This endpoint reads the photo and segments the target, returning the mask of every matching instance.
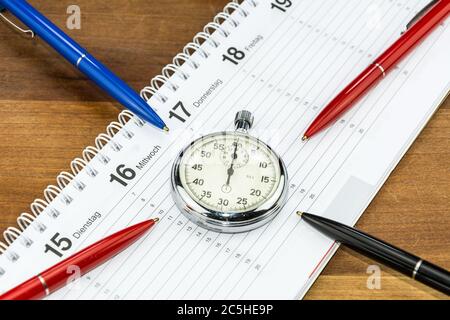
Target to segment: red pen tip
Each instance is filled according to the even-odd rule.
[[[305,135],[302,137],[302,141],[306,141],[310,138],[309,137]]]

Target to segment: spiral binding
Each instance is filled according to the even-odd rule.
[[[126,109],[118,115],[118,121],[113,122],[108,125],[105,133],[99,134],[95,140],[95,146],[88,146],[83,150],[81,158],[74,159],[70,164],[71,172],[61,172],[56,179],[56,185],[49,185],[44,191],[44,199],[36,199],[30,206],[31,213],[22,213],[17,219],[17,227],[8,227],[3,234],[4,242],[0,242],[0,254],[4,254],[13,263],[20,258],[18,254],[7,249],[11,244],[17,240],[27,248],[33,245],[33,240],[27,237],[22,233],[31,225],[38,233],[44,233],[47,227],[37,219],[45,209],[51,217],[56,219],[61,213],[50,204],[57,198],[67,207],[74,201],[65,191],[70,183],[78,192],[82,192],[87,185],[76,176],[83,170],[94,179],[99,172],[89,164],[95,156],[102,164],[107,165],[111,159],[101,152],[108,143],[114,151],[119,152],[123,147],[112,138],[120,133],[127,139],[133,139],[134,133],[123,127],[130,121],[134,121],[136,127],[142,127],[145,122]],[[220,42],[212,35],[216,32],[225,38],[229,36],[231,31],[223,25],[228,21],[230,27],[235,28],[241,23],[231,15],[236,11],[243,19],[250,14],[249,10],[242,5],[245,1],[250,7],[257,7],[259,1],[253,0],[233,0],[224,7],[223,11],[216,15],[211,23],[206,24],[203,30],[195,35],[192,42],[187,43],[182,51],[174,57],[172,62],[163,68],[161,74],[156,76],[150,81],[150,85],[140,90],[141,97],[147,101],[154,97],[164,104],[169,98],[160,92],[161,87],[165,86],[174,93],[180,88],[172,79],[176,77],[184,81],[190,79],[190,74],[180,68],[186,63],[193,70],[200,68],[200,62],[192,57],[196,52],[201,59],[208,59],[210,54],[202,44],[207,43],[211,49],[219,48]],[[0,276],[4,275],[5,271],[0,267]]]
[[[177,54],[173,59],[172,63],[164,67],[161,74],[155,77],[150,81],[150,85],[143,88],[140,93],[143,98],[147,100],[154,96],[160,103],[165,103],[169,98],[159,91],[163,85],[173,92],[177,91],[179,86],[171,80],[174,76],[186,81],[190,75],[179,68],[185,64],[194,70],[200,68],[200,62],[192,57],[195,52],[202,59],[208,59],[209,55],[208,51],[204,48],[203,44],[206,43],[213,49],[220,47],[220,42],[213,37],[213,33],[218,32],[221,36],[226,38],[230,35],[231,31],[224,26],[224,22],[229,22],[229,25],[233,28],[239,27],[240,21],[232,16],[233,12],[238,12],[241,17],[246,18],[250,13],[242,4],[244,2],[248,3],[251,7],[257,7],[259,1],[253,0],[246,0],[242,1],[234,0],[224,7],[223,11],[217,14],[210,23],[206,24],[202,32],[197,33],[194,37],[192,42],[186,44],[181,53]]]

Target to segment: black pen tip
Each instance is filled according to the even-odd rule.
[[[314,218],[314,214],[313,216],[311,213],[299,211],[298,210],[297,214],[300,218],[308,220],[306,219],[310,218],[308,219]]]

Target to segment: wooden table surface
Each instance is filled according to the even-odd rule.
[[[120,106],[88,81],[40,40],[28,40],[1,22],[0,30],[0,231],[15,223],[15,219],[20,213],[29,211],[29,204],[36,198],[41,198],[44,187],[54,183],[58,173],[69,168],[70,160],[79,156],[85,146],[92,145],[95,138],[120,113]],[[74,2],[81,7],[82,19],[81,30],[66,30],[67,8],[73,1],[64,0],[56,1],[33,0],[29,1],[66,31],[137,90],[146,85],[183,47],[226,4],[227,0],[133,0],[78,0]],[[358,223],[358,227],[450,270],[450,99],[446,100],[396,169]],[[366,284],[368,278],[367,267],[375,263],[347,249],[340,248],[307,295],[306,299],[423,299],[446,298],[445,296],[386,267],[381,266],[381,289],[369,290]]]

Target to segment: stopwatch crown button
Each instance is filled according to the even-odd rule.
[[[254,117],[251,112],[250,112],[246,110],[242,110],[242,111],[237,112],[235,119],[235,126],[236,130],[242,130],[246,131],[249,130],[252,126],[254,121]]]

